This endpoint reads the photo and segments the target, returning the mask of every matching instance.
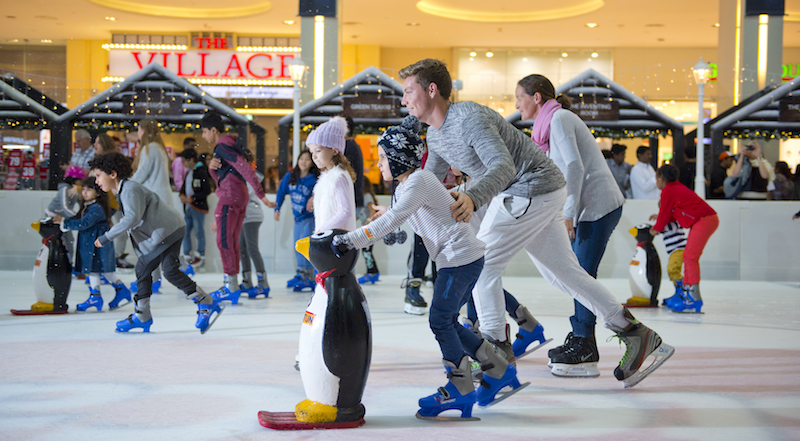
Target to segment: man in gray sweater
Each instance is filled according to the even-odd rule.
[[[152,272],[160,263],[167,280],[185,293],[188,299],[193,300],[198,306],[197,328],[204,334],[213,323],[210,319],[213,313],[219,314],[222,310],[216,301],[197,286],[195,282],[179,269],[179,258],[180,246],[185,234],[185,223],[180,213],[160,199],[156,194],[133,181],[127,180],[132,173],[131,160],[117,152],[96,156],[89,164],[95,175],[98,185],[106,192],[111,191],[116,195],[122,215],[118,223],[95,241],[95,246],[104,247],[120,234],[128,233],[138,258],[135,269],[138,289],[135,298],[135,313],[117,323],[116,332],[127,332],[135,328],[141,328],[148,333],[153,321],[150,311],[150,300],[152,285]]]
[[[403,82],[404,95],[402,103],[410,113],[429,125],[427,135],[429,154],[425,169],[442,179],[451,165],[475,179],[476,183],[464,192],[454,193],[453,216],[460,221],[469,221],[476,208],[489,204],[477,237],[486,244],[484,268],[475,286],[474,296],[482,333],[501,343],[507,340],[501,275],[510,261],[523,248],[547,281],[570,295],[603,320],[627,346],[626,354],[613,374],[628,387],[634,386],[673,354],[674,348],[664,343],[656,333],[637,321],[606,288],[581,268],[570,244],[564,224],[563,211],[566,199],[565,181],[560,171],[530,139],[493,110],[472,102],[451,103],[448,99],[453,85],[445,64],[438,60],[426,59],[400,70],[399,76]],[[649,365],[642,364],[651,353],[656,359]]]

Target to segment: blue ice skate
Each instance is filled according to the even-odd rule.
[[[378,273],[367,273],[357,279],[359,284],[364,284],[368,283],[375,284],[379,279],[380,274]]]
[[[443,360],[449,381],[444,387],[440,387],[436,393],[420,399],[418,404],[420,408],[416,415],[418,419],[445,421],[476,421],[480,419],[472,417],[472,410],[477,399],[470,372],[470,360],[465,355],[461,360],[458,367],[448,360]],[[461,417],[439,415],[448,410],[461,410]]]
[[[116,291],[114,299],[108,303],[109,309],[112,310],[116,309],[129,303],[132,301],[132,294],[130,290],[120,281],[116,282],[118,283],[112,285]],[[120,304],[123,300],[127,301],[124,303]]]
[[[126,333],[133,329],[138,328],[142,328],[143,333],[149,333],[150,328],[153,323],[152,317],[148,320],[144,322],[140,321],[140,320],[135,314],[131,314],[129,317],[116,323],[116,332],[121,333]]]
[[[198,303],[197,320],[195,326],[201,331],[201,335],[207,332],[218,318],[224,308],[220,306],[219,302],[215,300],[213,304],[204,304]]]
[[[90,287],[90,296],[85,302],[81,303],[76,306],[76,312],[85,312],[88,308],[96,307],[98,312],[102,310],[102,307],[104,303],[99,290],[94,289]]]
[[[519,327],[515,340],[512,345],[512,351],[515,358],[520,358],[533,352],[553,340],[545,338],[543,331],[543,326],[533,317],[525,306],[519,305],[513,315]],[[537,341],[540,343],[534,347],[529,349],[528,348],[531,344]]]
[[[298,283],[293,287],[293,291],[298,292],[300,292],[309,287],[311,291],[314,291],[316,286],[316,282],[314,280],[306,278],[307,277],[302,277],[302,281]]]
[[[215,291],[210,294],[215,300],[215,302],[230,301],[232,305],[238,304],[239,299],[243,291],[240,288],[233,292],[225,286],[223,286],[216,291]]]

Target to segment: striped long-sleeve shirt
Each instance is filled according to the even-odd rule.
[[[393,204],[383,215],[366,226],[357,229],[345,235],[345,241],[350,243],[356,248],[364,248],[398,228],[407,220],[414,232],[422,238],[428,252],[439,268],[451,268],[468,264],[483,257],[485,244],[477,239],[474,232],[468,223],[454,221],[450,208],[454,200],[450,193],[431,172],[424,170],[415,170],[404,183],[398,185],[395,191]]]

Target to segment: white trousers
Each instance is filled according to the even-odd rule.
[[[506,339],[505,303],[501,276],[511,260],[523,248],[547,282],[570,295],[602,320],[623,329],[630,323],[624,317],[623,306],[603,285],[593,278],[580,266],[576,256],[571,248],[564,222],[563,211],[567,191],[562,189],[530,199],[501,194],[492,199],[482,219],[477,237],[486,244],[484,268],[475,286],[474,297],[481,333],[501,342]]]

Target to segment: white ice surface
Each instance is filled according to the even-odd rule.
[[[662,309],[634,309],[633,313],[677,349],[673,357],[635,388],[624,390],[612,373],[624,351],[601,325],[597,327],[601,376],[595,379],[565,379],[552,376],[546,366],[546,350],[562,342],[569,328],[572,300],[539,278],[506,278],[503,283],[542,323],[553,342],[518,362],[519,378],[533,385],[491,409],[474,409],[481,422],[445,423],[416,420],[417,400],[445,383],[439,349],[426,318],[404,314],[400,277],[382,277],[380,283],[364,286],[372,316],[373,336],[372,366],[363,401],[367,410],[366,425],[358,429],[308,432],[275,432],[258,425],[257,411],[290,411],[305,398],[299,373],[293,368],[301,320],[311,293],[297,294],[284,287],[291,274],[270,275],[270,300],[241,300],[239,306],[230,306],[205,336],[194,328],[196,307],[167,282],[152,300],[153,327],[150,335],[114,334],[114,323],[132,313],[132,304],[113,312],[24,317],[10,316],[8,309],[27,309],[33,302],[31,271],[0,271],[0,440],[248,440],[279,439],[528,440],[800,440],[800,288],[797,283],[735,282],[703,282],[704,315],[678,315]],[[630,296],[627,279],[602,279],[621,302]],[[89,295],[84,283],[74,281],[69,301],[72,310]],[[195,278],[208,292],[220,286],[221,274],[201,274]],[[105,301],[114,297],[112,287],[102,287]],[[423,296],[430,301],[432,288],[423,288]],[[129,284],[133,275],[120,276]]]

